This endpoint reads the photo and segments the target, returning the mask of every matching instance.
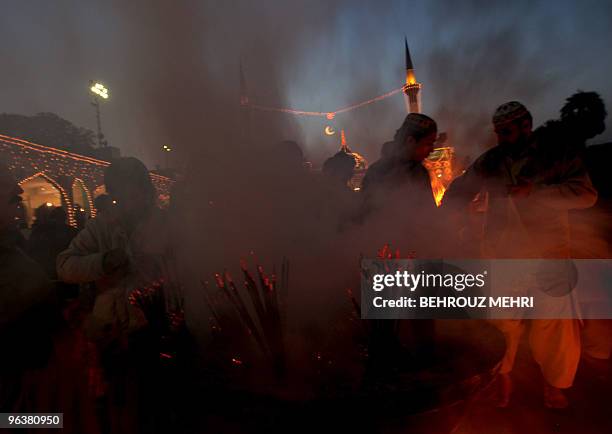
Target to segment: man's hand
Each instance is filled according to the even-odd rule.
[[[512,185],[508,186],[508,193],[511,197],[518,198],[523,198],[528,197],[533,189],[533,182],[522,182],[517,185]]]
[[[128,256],[126,252],[123,248],[116,248],[106,252],[103,257],[103,269],[106,274],[112,274],[118,270],[127,266],[129,261]]]

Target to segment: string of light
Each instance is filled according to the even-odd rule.
[[[69,225],[76,227],[77,225],[71,200],[67,192],[59,183],[49,176],[43,171],[34,174],[22,180],[18,184],[21,186],[38,177],[42,178],[60,192],[63,204],[65,205],[67,212]]]
[[[246,106],[253,109],[265,111],[279,112],[301,116],[324,117],[331,120],[337,115],[383,100],[406,90],[406,85],[403,86],[372,98],[352,105],[336,109],[336,110],[324,112],[318,111],[307,111],[288,108],[276,107],[253,104],[248,103],[248,99],[244,99],[241,105]]]
[[[76,221],[73,207],[74,199],[68,190],[79,184],[85,192],[90,213],[93,218],[97,213],[93,202],[90,188],[103,184],[103,175],[105,167],[110,166],[109,162],[34,143],[18,138],[0,135],[0,153],[8,157],[9,170],[14,171],[15,177],[19,179],[19,184],[23,185],[37,177],[41,177],[51,184],[60,194],[63,203],[66,207],[69,224],[75,227]],[[168,197],[174,181],[167,177],[149,172],[150,177],[160,196]],[[72,180],[72,184],[67,184],[68,179]]]
[[[23,148],[39,152],[49,153],[61,157],[84,163],[87,163],[105,167],[110,166],[109,162],[77,154],[59,149],[33,143],[25,140],[7,136],[0,134],[0,140]],[[150,178],[171,184],[175,181],[162,175],[150,173]]]
[[[92,199],[92,196],[84,181],[83,180],[79,178],[75,178],[73,184],[73,191],[75,186],[76,185],[80,185],[80,187],[84,190],[85,194],[88,204],[90,214],[93,219],[96,216],[97,212]],[[74,195],[74,190],[73,192],[73,197]]]

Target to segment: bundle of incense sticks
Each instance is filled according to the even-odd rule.
[[[167,294],[171,285],[165,278],[159,278],[146,285],[135,289],[129,294],[128,299],[129,303],[139,308],[143,313],[148,323],[147,327],[152,331],[158,343],[159,359],[165,363],[175,358],[179,351],[177,339],[185,328],[185,323],[184,312],[181,304],[169,304]]]
[[[162,337],[167,337],[177,332],[184,327],[184,297],[175,258],[171,251],[160,257],[160,277],[132,290],[128,296],[129,303],[141,309],[150,327]]]
[[[232,277],[228,272],[214,274],[217,292],[210,291],[207,282],[202,282],[205,299],[211,311],[215,326],[215,331],[230,333],[237,329],[234,319],[237,317],[241,325],[241,329],[254,339],[258,347],[264,355],[270,358],[277,374],[283,374],[285,369],[284,327],[286,316],[286,303],[288,292],[289,262],[283,258],[281,269],[280,281],[277,277],[275,272],[268,276],[261,265],[257,265],[257,280],[249,270],[245,261],[239,262],[243,273],[246,298],[241,295]],[[235,314],[234,316],[228,314],[228,305]]]
[[[164,278],[158,278],[149,283],[135,289],[131,291],[128,297],[128,302],[132,305],[138,307],[143,313],[150,327],[160,332],[166,328],[167,320],[166,302],[163,288],[164,284]]]
[[[166,304],[166,310],[171,329],[177,330],[184,325],[184,311],[185,301],[182,280],[180,279],[176,257],[173,251],[169,250],[161,259],[162,275],[166,277],[164,281],[164,293]]]
[[[170,306],[166,295],[168,283],[163,277],[146,284],[131,291],[128,297],[128,302],[137,307],[142,311],[150,327],[159,333],[164,334],[176,332],[184,326],[184,313],[182,305],[178,304]]]

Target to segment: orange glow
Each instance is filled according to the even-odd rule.
[[[76,220],[74,216],[74,211],[72,207],[70,199],[67,193],[63,187],[58,183],[46,174],[43,172],[38,172],[18,182],[19,186],[22,186],[26,184],[30,181],[38,177],[42,178],[55,187],[60,193],[63,201],[66,206],[67,210],[68,222],[70,226],[76,227]]]
[[[73,182],[73,199],[74,197],[74,193],[75,183],[79,183],[81,188],[84,190],[87,202],[88,202],[89,211],[90,215],[92,218],[96,216],[97,212],[94,205],[91,193],[90,192],[86,185],[85,181],[79,178],[75,178]],[[84,211],[83,207],[80,211]]]
[[[446,190],[446,186],[445,188],[441,183],[435,183],[432,179],[432,190],[434,198],[435,201],[437,206],[439,207],[443,197]]]
[[[454,149],[451,147],[443,147],[439,148],[435,148],[425,161],[423,163],[429,172],[432,191],[433,196],[437,206],[440,206],[444,194],[454,177],[453,169]]]
[[[414,70],[410,69],[406,71],[406,84],[409,85],[413,85],[417,83],[416,80],[414,72]]]

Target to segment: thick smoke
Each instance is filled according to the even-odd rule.
[[[584,10],[579,3],[489,2],[457,2],[351,1],[160,1],[101,2],[90,5],[57,2],[16,8],[15,16],[0,18],[0,54],[16,60],[0,70],[0,81],[17,85],[13,77],[22,76],[29,90],[9,93],[0,110],[54,111],[88,127],[94,125],[83,92],[89,78],[105,79],[111,90],[111,101],[103,109],[103,124],[111,144],[152,164],[162,161],[160,146],[169,142],[175,150],[169,161],[184,173],[173,200],[178,245],[186,270],[191,320],[203,329],[207,326],[198,280],[224,268],[235,272],[240,258],[253,256],[269,269],[284,256],[292,261],[291,293],[304,316],[323,318],[311,312],[348,306],[343,290],[356,284],[359,256],[372,257],[384,242],[426,257],[443,248],[447,223],[430,221],[411,200],[392,200],[377,224],[357,224],[342,212],[359,206],[325,193],[317,179],[301,171],[295,159],[279,148],[281,140],[296,140],[316,167],[339,148],[339,136],[322,136],[325,120],[240,110],[239,67],[242,63],[250,100],[264,105],[326,111],[364,100],[404,84],[403,37],[408,36],[418,80],[423,83],[423,111],[438,120],[439,131],[447,131],[459,154],[475,157],[490,144],[490,115],[498,104],[516,98],[534,110],[537,124],[557,115],[565,97],[594,81],[582,72],[582,65],[599,61],[610,33],[603,30],[610,5]],[[336,118],[332,126],[346,129],[350,145],[373,163],[379,156],[381,144],[391,139],[406,113],[401,95]],[[575,38],[590,41],[589,49],[579,50],[580,44],[565,37],[566,21],[575,18]],[[21,41],[24,27],[37,37],[35,45]],[[27,101],[9,107],[7,100],[20,100],[20,92]],[[601,91],[611,102],[610,85],[605,89],[583,89]],[[30,24],[18,27],[15,20],[28,18]],[[338,216],[343,216],[343,231],[337,232]],[[602,74],[596,83],[606,83]]]
[[[461,8],[448,1],[423,2],[377,1],[355,3],[348,1],[259,1],[186,1],[178,2],[151,1],[119,2],[24,2],[11,4],[11,13],[0,17],[0,52],[10,60],[0,72],[5,87],[0,110],[28,114],[40,111],[56,112],[81,126],[94,127],[95,122],[86,91],[88,79],[102,79],[111,89],[111,101],[103,107],[103,127],[111,144],[121,147],[125,153],[143,158],[150,166],[166,163],[160,147],[167,142],[174,145],[173,165],[199,164],[232,147],[238,135],[239,61],[243,64],[251,100],[266,105],[328,111],[367,99],[403,84],[403,35],[408,37],[418,78],[423,84],[423,111],[437,116],[440,126],[465,155],[479,152],[487,144],[488,119],[495,106],[508,99],[522,99],[534,112],[537,124],[555,116],[565,97],[579,89],[600,91],[608,102],[612,96],[606,79],[609,66],[605,59],[611,13],[610,2],[590,2],[588,8],[578,2],[562,1],[552,8],[549,2],[462,2]],[[381,144],[390,139],[402,119],[404,103],[400,95],[339,117],[333,122],[336,129],[345,128],[350,144],[372,162],[378,157]],[[254,115],[252,135],[267,143],[290,138],[302,143],[308,158],[318,165],[338,147],[339,137],[322,135],[326,120],[258,113]],[[610,141],[608,135],[594,142]]]

